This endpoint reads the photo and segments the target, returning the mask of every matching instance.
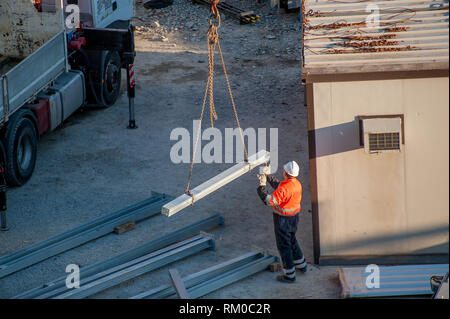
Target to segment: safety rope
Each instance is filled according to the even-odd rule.
[[[221,61],[228,90],[232,106],[235,119],[237,124],[244,150],[245,162],[248,162],[248,154],[243,134],[238,117],[236,105],[233,97],[223,56],[219,41],[218,29],[221,23],[220,14],[217,5],[220,0],[211,0],[211,14],[209,18],[209,28],[207,34],[208,58],[208,75],[205,88],[200,116],[196,137],[194,145],[192,159],[190,165],[188,178],[185,190],[185,193],[192,197],[192,206],[194,203],[194,195],[190,190],[190,186],[192,175],[194,162],[197,151],[198,143],[200,138],[201,128],[203,118],[207,99],[209,98],[210,121],[211,127],[214,127],[214,120],[218,120],[218,117],[215,109],[213,92],[214,72],[214,56],[217,47]],[[214,22],[215,19],[216,25]]]

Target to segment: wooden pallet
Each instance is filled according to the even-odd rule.
[[[239,20],[241,24],[247,24],[254,23],[260,21],[261,17],[252,11],[247,11],[233,6],[221,0],[217,6],[220,12],[222,12],[226,14]],[[195,3],[205,5],[209,7],[211,4],[209,0],[191,0]]]

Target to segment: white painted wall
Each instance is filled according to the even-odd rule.
[[[449,101],[448,78],[417,79],[322,83],[314,83],[314,114],[316,133],[317,175],[321,256],[380,255],[403,254],[448,253],[449,197]],[[405,145],[400,153],[368,154],[359,145],[359,126],[356,117],[360,115],[384,115],[388,114],[404,114]]]

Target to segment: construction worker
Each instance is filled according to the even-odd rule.
[[[296,238],[296,233],[299,220],[299,213],[301,208],[302,188],[300,181],[296,178],[299,174],[299,166],[294,160],[284,165],[284,170],[283,175],[285,179],[281,182],[275,177],[270,174],[270,165],[263,167],[262,174],[258,174],[259,184],[257,191],[262,201],[273,209],[273,218],[275,235],[277,247],[282,261],[284,274],[276,277],[278,281],[292,283],[296,280],[295,274],[296,268],[303,273],[307,271],[307,264]],[[268,194],[266,187],[267,181],[275,190],[272,194]]]

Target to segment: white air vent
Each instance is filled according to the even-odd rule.
[[[398,118],[378,118],[362,119],[362,132],[364,135],[364,148],[367,154],[368,153],[400,152],[402,147],[402,120],[399,116]]]

